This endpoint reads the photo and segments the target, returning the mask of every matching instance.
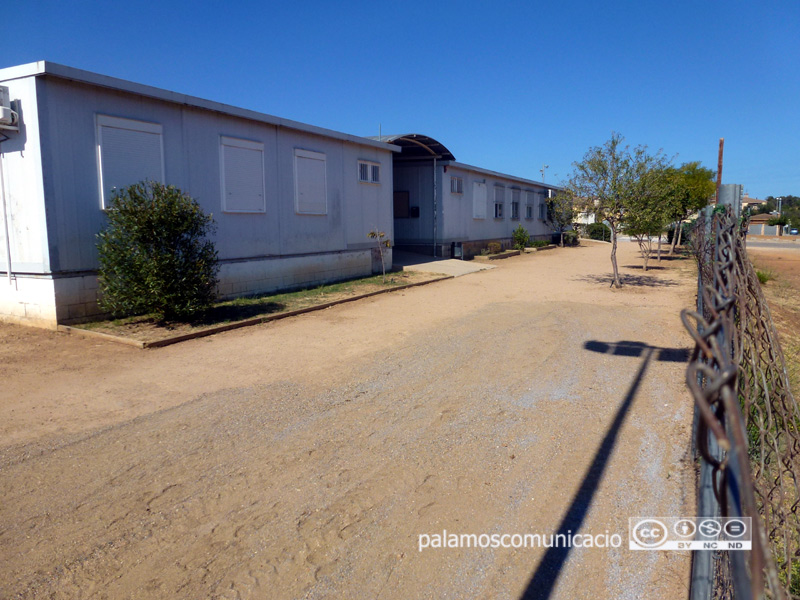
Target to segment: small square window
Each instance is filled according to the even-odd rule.
[[[366,161],[358,161],[359,169],[359,182],[366,183],[373,183],[377,184],[380,183],[380,164]]]
[[[451,177],[451,193],[456,194],[463,194],[463,178],[459,177]]]

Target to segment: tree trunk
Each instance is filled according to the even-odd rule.
[[[673,238],[669,253],[669,256],[673,256],[678,236],[678,232],[681,227],[682,220],[677,221],[675,230],[673,234]]]
[[[651,247],[651,240],[648,236],[640,235],[636,236],[636,240],[639,247],[640,253],[643,260],[643,271],[647,271],[648,262],[650,257]]]
[[[616,288],[621,288],[622,284],[619,277],[618,267],[616,258],[617,244],[617,233],[615,227],[611,227],[612,250],[611,254],[611,258],[613,273],[613,277],[612,286]]]
[[[659,232],[657,255],[657,258],[659,264],[661,261],[662,239],[662,234],[663,233]]]
[[[648,267],[648,264],[650,257],[652,243],[651,245],[651,239],[648,237],[646,241],[646,245],[645,249],[643,253],[644,257],[643,267],[643,271],[646,272]]]
[[[681,225],[677,233],[678,238],[677,243],[678,246],[680,246],[682,241],[682,230],[683,230],[682,226],[682,222],[681,220]]]
[[[560,245],[563,249],[564,245],[564,235],[563,231],[561,231],[560,236]]]

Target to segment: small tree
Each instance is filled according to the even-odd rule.
[[[373,230],[367,234],[368,238],[377,240],[376,241],[381,260],[383,283],[386,284],[385,259],[385,249],[390,248],[391,244],[390,240],[386,237],[385,232]]]
[[[629,199],[624,221],[624,231],[637,241],[643,261],[643,270],[647,271],[649,260],[652,254],[654,236],[658,238],[660,260],[660,241],[663,230],[670,217],[670,207],[665,199],[671,188],[672,178],[670,169],[652,168],[640,174],[636,183],[636,193]]]
[[[783,235],[783,227],[789,224],[788,218],[784,215],[779,215],[769,220],[767,224],[770,226],[777,226],[778,235]]]
[[[708,204],[715,191],[714,172],[701,166],[700,162],[696,161],[682,164],[679,168],[670,168],[666,170],[665,200],[670,220],[676,223],[669,254],[674,254],[675,246],[679,244],[682,233],[682,225],[685,220]]]
[[[575,203],[573,193],[568,190],[558,191],[552,198],[547,200],[548,209],[547,213],[548,219],[555,232],[560,235],[560,246],[564,248],[564,233],[573,223],[575,219]]]
[[[622,287],[616,258],[618,233],[624,225],[624,221],[632,201],[641,193],[641,180],[651,169],[665,169],[667,161],[660,151],[653,155],[649,154],[646,146],[638,146],[632,149],[622,144],[625,138],[614,132],[611,137],[603,146],[591,148],[580,162],[574,163],[574,171],[569,183],[569,189],[576,199],[580,197],[583,209],[596,215],[597,221],[606,222],[611,230],[611,259],[613,274],[612,285],[617,288]]]
[[[529,245],[530,241],[530,237],[528,231],[520,224],[512,233],[512,238],[515,249],[519,250],[523,250]]]
[[[206,238],[214,232],[214,223],[211,215],[206,215],[196,201],[173,186],[149,181],[135,184],[114,193],[107,214],[107,227],[98,234],[100,307],[116,315],[153,314],[161,321],[186,319],[208,308],[214,301],[218,270],[217,253],[212,242]]]

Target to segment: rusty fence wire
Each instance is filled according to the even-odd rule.
[[[736,217],[728,206],[705,209],[696,225],[691,245],[698,261],[698,310],[682,312],[683,322],[696,344],[687,369],[687,382],[696,403],[695,445],[710,475],[708,479],[720,516],[751,516],[753,525],[753,544],[751,552],[714,552],[708,561],[713,598],[800,600],[800,410],[791,392],[783,353],[759,280],[746,254],[745,239],[747,222]]]

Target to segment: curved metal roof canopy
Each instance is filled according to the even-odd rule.
[[[428,136],[413,133],[409,134],[387,135],[370,137],[370,139],[396,145],[402,148],[400,159],[431,159],[435,157],[441,160],[450,160],[455,161],[455,157],[443,144]]]

